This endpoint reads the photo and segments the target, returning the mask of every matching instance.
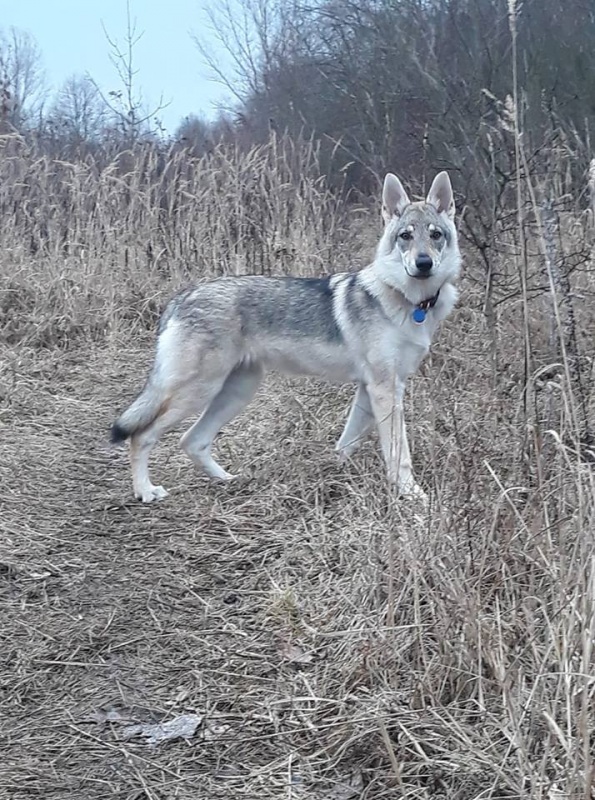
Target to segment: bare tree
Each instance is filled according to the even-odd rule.
[[[72,144],[95,141],[99,139],[107,122],[109,110],[91,78],[87,76],[72,75],[63,84],[50,110],[49,120],[60,136],[64,137]]]
[[[140,136],[151,133],[157,128],[161,127],[156,115],[168,105],[161,102],[155,107],[149,110],[143,100],[142,95],[137,86],[138,71],[135,67],[134,55],[136,46],[143,36],[143,32],[138,33],[136,20],[132,19],[129,0],[126,2],[126,31],[122,45],[108,33],[104,25],[104,32],[110,48],[110,59],[115,69],[121,84],[121,88],[109,91],[106,97],[96,84],[97,91],[111,112],[126,145],[131,146]]]
[[[503,99],[510,93],[510,35],[505,0],[291,0],[223,0],[207,9],[218,48],[214,49],[205,35],[194,39],[216,79],[226,85],[239,101],[242,119],[257,138],[267,135],[271,121],[276,129],[316,137],[335,159],[328,167],[339,174],[348,162],[351,181],[361,187],[365,174],[374,181],[387,163],[402,163],[416,182],[436,166],[460,166],[451,160],[453,150],[468,148],[493,112],[488,97]],[[590,76],[595,68],[595,14],[591,0],[569,0],[562,12],[556,0],[529,0],[522,4],[518,27],[519,71],[526,134],[539,141],[552,116],[565,126],[570,120],[580,134],[591,131],[595,123]],[[568,57],[568,42],[573,41],[573,58]],[[227,58],[216,58],[222,48]]]
[[[17,129],[41,113],[46,94],[45,83],[45,76],[42,64],[41,52],[34,38],[29,33],[13,28],[0,32],[0,92],[2,99],[2,122]]]
[[[292,39],[291,33],[294,3],[277,0],[223,0],[219,3],[207,6],[205,10],[209,22],[207,34],[194,34],[193,39],[205,63],[210,70],[213,80],[225,86],[236,99],[242,103],[249,97],[267,91],[266,78],[280,61],[285,50],[289,49]],[[225,52],[225,62],[215,51]],[[213,48],[212,41],[218,41],[218,48]]]
[[[213,145],[212,132],[211,126],[208,122],[196,115],[192,114],[184,118],[176,130],[174,139],[194,155],[201,155],[210,149]]]

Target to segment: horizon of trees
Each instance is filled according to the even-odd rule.
[[[44,143],[52,150],[61,145],[68,149],[92,149],[103,142],[124,146],[130,145],[139,140],[157,141],[166,139],[159,115],[163,107],[147,108],[142,98],[134,61],[134,47],[140,36],[129,13],[123,45],[106,33],[106,45],[114,70],[114,90],[104,93],[91,75],[73,72],[59,87],[48,87],[41,51],[35,39],[30,33],[16,28],[0,29],[0,133],[15,132]],[[179,124],[203,123],[200,117],[190,112]]]
[[[169,146],[174,141],[199,157],[223,139],[248,147],[268,140],[272,130],[296,139],[313,139],[319,148],[322,169],[333,186],[346,186],[367,193],[389,165],[423,192],[426,175],[438,167],[456,171],[467,188],[488,170],[505,186],[510,175],[513,133],[520,130],[528,158],[538,159],[544,147],[569,148],[588,157],[595,114],[595,10],[592,0],[570,0],[563,6],[551,0],[433,0],[235,0],[226,0],[211,7],[212,32],[231,57],[232,73],[221,71],[206,40],[197,41],[197,54],[236,97],[235,107],[208,121],[191,110],[169,138],[159,124],[159,109],[144,108],[133,61],[137,31],[129,12],[123,45],[105,35],[120,88],[105,96],[90,76],[73,75],[51,95],[45,85],[40,49],[31,35],[14,29],[0,32],[0,131],[15,131],[34,138],[51,154],[85,153],[109,144],[110,151],[128,148],[140,140]],[[518,103],[513,108],[513,52],[516,56]]]

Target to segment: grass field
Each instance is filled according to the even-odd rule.
[[[248,411],[223,431],[217,446],[221,464],[242,476],[230,486],[213,485],[195,472],[170,433],[157,450],[152,474],[172,492],[164,503],[145,507],[132,499],[126,450],[109,447],[106,433],[115,415],[140,387],[151,358],[157,310],[184,281],[227,272],[316,274],[364,265],[370,259],[380,223],[376,208],[346,207],[328,193],[316,172],[316,152],[270,145],[246,154],[223,149],[195,163],[174,152],[163,161],[131,155],[103,168],[45,160],[7,136],[0,151],[0,687],[0,797],[151,800],[226,798],[298,799],[483,798],[592,799],[594,746],[595,537],[590,453],[577,450],[579,405],[567,359],[552,347],[551,298],[543,284],[538,246],[529,265],[528,328],[524,328],[517,259],[509,243],[501,242],[495,329],[485,321],[485,276],[471,254],[466,260],[460,305],[441,330],[431,356],[410,386],[406,409],[418,479],[432,497],[426,514],[390,496],[375,437],[344,467],[335,462],[334,449],[353,389],[271,376]],[[595,326],[591,311],[595,286],[586,265],[573,274],[585,412],[591,417],[590,378]],[[152,745],[133,725],[164,724],[190,713],[201,718],[192,736]],[[570,248],[589,231],[579,218],[561,244]],[[523,369],[528,336],[534,361],[527,382]]]

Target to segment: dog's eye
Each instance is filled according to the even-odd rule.
[[[411,232],[406,230],[402,232],[399,235],[402,240],[407,241],[412,240],[413,236]]]
[[[433,240],[439,240],[442,236],[443,235],[441,231],[437,229],[433,229],[430,234],[430,238]]]

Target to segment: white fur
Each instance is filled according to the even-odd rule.
[[[311,334],[307,325],[291,330],[272,321],[251,333],[238,309],[245,299],[247,311],[263,307],[281,292],[279,302],[289,304],[298,299],[302,284],[297,284],[298,296],[287,297],[279,287],[261,278],[228,278],[201,285],[172,302],[158,341],[155,365],[144,390],[113,428],[131,436],[131,460],[135,495],[144,502],[162,499],[167,493],[149,480],[148,461],[151,449],[165,431],[194,414],[199,420],[182,436],[182,447],[194,463],[215,479],[230,480],[234,477],[217,464],[210,451],[220,428],[241,411],[254,396],[266,368],[286,373],[316,375],[335,382],[358,382],[357,392],[336,449],[342,459],[351,456],[373,424],[377,425],[389,479],[403,494],[425,497],[414,480],[403,412],[403,399],[407,379],[415,373],[428,350],[439,323],[450,313],[457,299],[456,281],[460,265],[452,189],[447,173],[440,173],[434,180],[424,203],[412,203],[397,177],[388,173],[382,192],[382,210],[385,226],[373,263],[354,276],[346,273],[333,276],[328,284],[332,299],[331,314],[341,335],[334,337]],[[431,250],[431,270],[422,276],[416,269],[416,257]],[[422,324],[413,320],[414,309],[438,295]],[[438,228],[445,233],[440,247],[433,247],[432,233]],[[397,239],[405,226],[407,244]],[[247,281],[259,292],[246,293]],[[324,327],[321,305],[317,322]]]

